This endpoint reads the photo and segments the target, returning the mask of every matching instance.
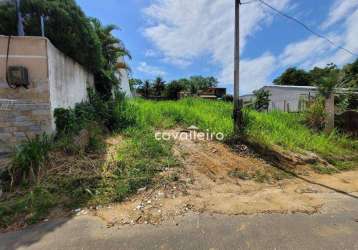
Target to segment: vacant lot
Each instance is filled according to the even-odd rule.
[[[239,139],[233,136],[232,114],[232,105],[226,102],[195,99],[187,99],[176,102],[172,101],[159,102],[136,99],[129,102],[131,108],[120,114],[122,119],[130,115],[131,125],[116,133],[108,133],[100,134],[91,140],[91,146],[79,151],[73,148],[73,144],[66,141],[57,141],[43,165],[41,173],[35,183],[23,182],[18,186],[8,190],[0,199],[0,228],[11,229],[22,227],[48,218],[81,213],[92,213],[105,219],[109,224],[120,223],[159,223],[165,220],[190,211],[202,212],[206,211],[229,214],[248,214],[262,212],[301,212],[312,213],[318,211],[325,202],[325,194],[339,191],[343,193],[358,192],[358,187],[354,179],[358,176],[356,171],[341,173],[332,176],[316,174],[313,170],[320,173],[331,173],[354,169],[357,165],[357,141],[336,133],[329,135],[314,133],[303,125],[300,115],[281,113],[261,113],[245,110],[246,129]],[[174,136],[178,133],[189,133],[187,128],[193,125],[205,132],[223,133],[226,140],[222,142],[172,139],[171,141],[159,141],[155,139],[155,132],[162,131]],[[6,181],[11,181],[7,175],[1,177]],[[31,141],[34,146],[38,145],[39,141]]]
[[[316,133],[304,126],[302,114],[292,114],[280,112],[262,113],[250,110],[245,110],[245,117],[246,128],[244,135],[247,142],[260,145],[269,149],[276,149],[277,146],[285,150],[301,153],[313,152],[339,169],[348,169],[353,168],[357,165],[358,159],[358,141],[348,138],[341,134],[334,132],[329,135],[321,133]],[[140,116],[142,123],[159,129],[163,129],[172,128],[178,126],[189,126],[194,125],[198,127],[203,131],[209,130],[216,133],[220,132],[225,134],[227,139],[233,136],[232,105],[226,102],[197,99],[187,99],[176,102],[172,101],[160,102],[155,102],[138,99],[133,102],[137,103],[140,110]]]

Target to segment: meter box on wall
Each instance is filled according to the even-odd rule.
[[[28,69],[26,67],[20,66],[10,66],[8,67],[8,71],[7,73],[8,79],[7,79],[10,86],[14,88],[20,87],[24,86],[22,87],[28,88],[29,84],[30,84],[29,81]]]

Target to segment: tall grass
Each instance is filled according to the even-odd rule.
[[[299,114],[284,113],[279,111],[267,113],[261,113],[251,110],[245,112],[247,124],[245,133],[249,140],[270,147],[277,145],[282,146],[283,148],[297,152],[310,151],[317,154],[333,163],[336,161],[357,157],[358,145],[358,141],[348,138],[341,134],[334,132],[329,135],[314,132],[305,126],[302,121],[303,117]],[[208,130],[215,133],[222,132],[227,138],[233,135],[232,105],[226,102],[190,98],[178,101],[166,101],[158,102],[139,99],[132,100],[139,106],[139,120],[143,125],[150,126],[160,129],[164,129],[174,127],[179,125],[184,126],[194,125],[198,127],[203,131]]]
[[[298,114],[292,114],[280,112],[261,113],[250,111],[248,114],[248,122],[249,121],[246,133],[251,140],[269,146],[274,145],[278,145],[290,150],[298,152],[309,151],[316,153],[328,160],[332,161],[341,159],[343,160],[353,155],[357,155],[358,141],[350,139],[343,135],[339,134],[335,131],[328,135],[321,133],[317,133],[304,126],[302,121],[303,117]]]
[[[134,102],[138,104],[139,110],[139,121],[144,126],[148,126],[160,129],[166,129],[181,125],[189,126],[194,125],[198,127],[203,131],[209,130],[215,133],[221,132],[228,136],[232,135],[233,130],[232,115],[232,109],[229,104],[221,101],[214,101],[188,98],[180,101],[163,101],[159,102],[140,99],[135,99]]]

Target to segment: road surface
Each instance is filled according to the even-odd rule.
[[[358,249],[358,200],[346,196],[338,205],[331,208],[327,208],[321,213],[312,215],[302,214],[264,214],[247,216],[243,215],[238,216],[199,214],[189,214],[159,226],[146,225],[124,226],[115,226],[108,228],[100,218],[86,215],[65,219],[51,221],[28,228],[22,231],[0,234],[0,250],[23,249],[34,249],[38,250],[47,249],[104,249],[108,250],[117,249],[246,249]]]

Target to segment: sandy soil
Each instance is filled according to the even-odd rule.
[[[234,150],[221,143],[213,141],[195,141],[178,139],[175,143],[174,150],[176,155],[182,163],[182,168],[169,170],[163,174],[161,185],[148,189],[140,189],[137,195],[122,203],[95,210],[93,213],[106,221],[109,226],[117,224],[139,224],[144,223],[157,224],[167,220],[174,220],[176,216],[185,214],[190,211],[226,214],[230,215],[243,214],[270,213],[294,213],[299,212],[312,214],[321,211],[324,205],[337,199],[337,193],[348,196],[358,191],[358,170],[331,175],[319,175],[312,172],[308,166],[300,166],[295,168],[296,177],[274,167],[268,163],[260,159],[248,150],[245,146],[241,145]],[[173,133],[181,130],[172,130]]]

